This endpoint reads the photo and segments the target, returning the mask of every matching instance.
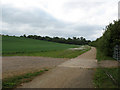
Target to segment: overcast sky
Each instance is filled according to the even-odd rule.
[[[80,37],[82,36],[88,39],[93,40],[101,36],[104,31],[103,28],[111,22],[118,19],[118,1],[120,0],[2,0],[2,34],[15,35],[24,35],[22,34],[30,35],[34,35],[49,36],[53,37],[54,36],[63,37],[68,38],[66,37],[71,37],[75,36],[76,37]],[[1,24],[1,20],[0,22]]]

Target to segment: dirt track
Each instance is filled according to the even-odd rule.
[[[22,84],[22,86],[17,87],[20,88],[94,88],[93,80],[96,67],[115,67],[119,64],[115,61],[102,61],[98,63],[97,64],[96,55],[96,50],[97,49],[93,48],[91,50],[81,55],[76,58],[68,60],[68,59],[49,58],[41,57],[7,57],[3,57],[3,73],[4,77],[10,76],[18,74],[22,74],[28,72],[38,70],[45,68],[54,68],[52,69],[51,69],[47,72],[37,77],[31,81],[32,82]]]
[[[37,77],[32,81],[28,83],[24,83],[23,86],[18,87],[21,88],[94,88],[93,81],[93,79],[96,66],[97,68],[97,63],[95,58],[96,56],[96,50],[97,49],[93,48],[91,50],[86,53],[85,53],[74,59],[69,60],[59,65],[55,68],[42,75]]]
[[[10,77],[16,75],[24,74],[25,73],[34,71],[46,68],[52,68],[60,64],[61,63],[65,62],[65,61],[69,59],[50,58],[44,57],[39,57],[23,56],[13,56],[11,57],[3,57],[2,60],[3,58],[2,63],[2,67],[3,71],[2,69],[3,74],[3,78]]]

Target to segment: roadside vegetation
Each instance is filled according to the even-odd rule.
[[[97,51],[97,55],[96,57],[98,61],[105,60],[116,60],[112,58],[113,56],[114,48],[116,45],[120,45],[120,19],[119,21],[115,21],[112,23],[110,23],[107,27],[106,25],[105,32],[103,34],[103,36],[102,36],[95,41],[91,42],[90,45],[96,47]],[[94,83],[97,88],[118,88],[119,84],[120,84],[120,80],[119,73],[120,72],[119,67],[117,68],[98,68],[96,71],[95,77],[94,79]]]
[[[98,48],[96,48],[97,50],[96,58],[98,61],[107,60],[116,60],[114,58],[106,55]]]
[[[114,50],[114,48],[116,45],[120,45],[120,19],[119,21],[115,21],[112,23],[110,23],[107,27],[106,25],[105,32],[104,31],[103,36],[99,38],[95,41],[94,41],[89,44],[97,48],[98,51],[97,58],[100,62],[100,60],[112,59]]]
[[[48,69],[43,69],[45,70],[41,70],[36,72],[28,73],[21,75],[12,77],[6,78],[2,80],[2,88],[15,88],[23,83],[31,81],[33,78],[44,73],[46,71],[48,71]]]
[[[97,68],[96,73],[94,79],[94,83],[96,88],[120,88],[119,85],[120,87],[120,81],[119,77],[120,79],[119,72],[120,71],[119,68]]]
[[[91,49],[90,48],[90,47],[86,45],[82,46],[84,48],[80,50],[71,50],[68,48],[77,48],[79,47],[80,49],[81,45],[76,45],[64,44],[52,42],[45,41],[32,39],[22,37],[8,36],[3,36],[3,40],[2,38],[3,44],[2,42],[3,46],[3,53],[2,51],[3,56],[40,56],[47,57],[62,58],[72,58],[76,57],[81,54]]]

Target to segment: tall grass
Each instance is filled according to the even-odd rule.
[[[95,48],[97,49],[96,59],[99,61],[106,60],[115,60],[115,59],[111,57],[104,54],[104,52],[102,52],[99,48]]]
[[[94,83],[97,88],[118,88],[120,84],[120,80],[119,77],[120,79],[119,72],[120,69],[119,68],[97,68],[94,79]],[[116,83],[114,83],[114,81],[109,77],[107,75],[105,72],[106,72],[113,77]]]

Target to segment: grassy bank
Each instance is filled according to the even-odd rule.
[[[95,87],[100,88],[118,88],[118,83],[120,83],[120,78],[119,80],[120,76],[119,78],[119,72],[120,72],[119,68],[97,68],[96,71],[95,75],[94,80]],[[104,52],[103,53],[100,49],[96,48],[97,49],[97,53],[96,57],[98,61],[107,60],[116,60],[111,57],[105,55]],[[112,80],[113,77],[114,80]],[[112,79],[111,77],[112,75]]]
[[[49,70],[46,69],[45,70],[41,70],[37,72],[29,73],[18,76],[16,76],[8,78],[3,79],[2,84],[2,88],[14,88],[18,86],[23,83],[31,81],[33,78],[44,73],[44,72]]]
[[[119,74],[119,69],[117,68],[97,68],[94,79],[94,83],[96,88],[118,88],[119,85],[118,84],[120,83]],[[113,80],[107,75],[111,75],[114,80]]]
[[[103,35],[99,38],[98,38],[94,41],[89,44],[96,47],[97,47],[97,56],[96,56],[98,61],[105,60],[115,60],[111,57],[113,57],[114,50],[113,50],[116,45],[120,45],[120,36],[119,38],[120,34],[120,20],[116,21],[114,19],[114,21],[105,27]],[[103,68],[99,69],[101,68],[97,69],[95,77],[95,83],[96,87],[103,88],[110,88],[108,87],[112,88],[117,87],[117,85],[112,83],[110,79],[108,78],[104,72],[107,72],[111,74],[112,76],[113,77],[114,77],[117,82],[119,79],[117,75],[119,75],[118,68],[108,69]]]
[[[115,59],[109,56],[107,56],[103,53],[105,52],[102,52],[99,48],[95,48],[97,49],[97,53],[96,58],[98,61],[105,60],[115,60]]]

